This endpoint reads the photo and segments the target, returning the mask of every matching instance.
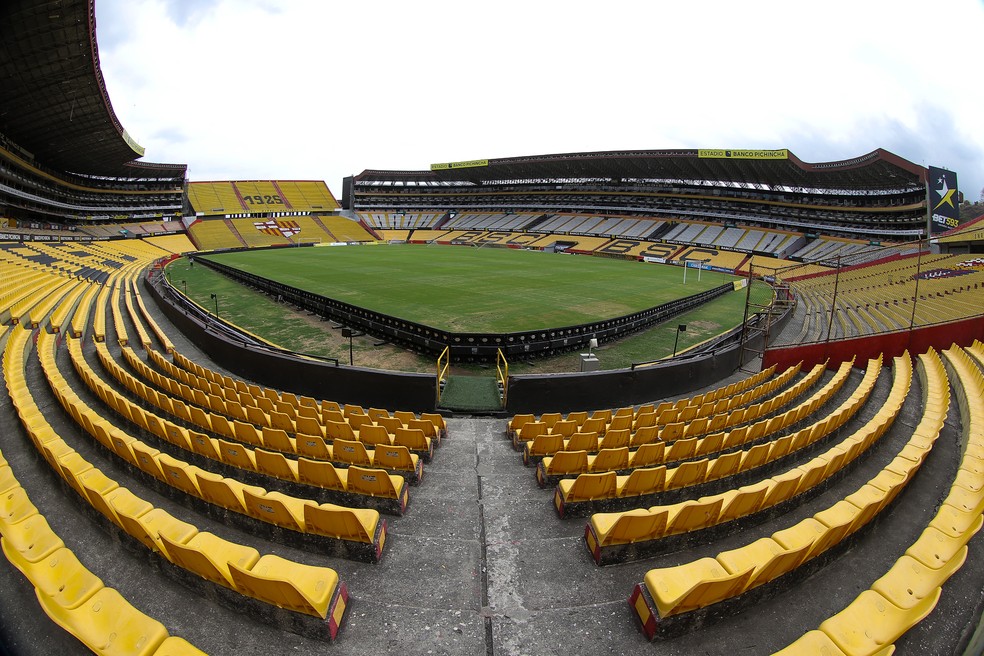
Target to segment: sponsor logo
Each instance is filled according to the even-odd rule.
[[[439,163],[430,164],[430,170],[434,171],[441,170],[448,170],[464,168],[470,168],[485,167],[489,165],[489,160],[485,159],[478,160],[472,160],[455,162]]]
[[[788,149],[768,150],[732,150],[710,149],[700,149],[698,152],[698,158],[733,159],[781,160],[788,159]]]
[[[984,270],[984,258],[973,258],[975,259],[966,260],[962,261],[955,266],[959,269]]]
[[[940,184],[940,189],[933,189],[940,198],[939,202],[934,206],[934,210],[939,209],[942,205],[946,204],[953,208],[955,208],[953,201],[953,196],[957,190],[949,188],[946,176],[940,175],[936,184]]]
[[[261,232],[273,236],[282,235],[285,239],[300,233],[301,229],[297,221],[280,221],[271,220],[262,222],[254,222],[253,224],[256,229]]]
[[[939,279],[955,277],[972,273],[972,270],[946,269],[933,269],[931,270],[923,271],[913,276],[914,279]]]

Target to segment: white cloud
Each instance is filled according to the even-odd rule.
[[[192,180],[293,178],[322,179],[340,196],[342,177],[368,168],[423,169],[431,162],[589,150],[691,147],[787,147],[807,162],[850,158],[882,146],[920,164],[941,164],[956,169],[968,198],[976,199],[984,181],[984,134],[977,119],[984,104],[984,87],[978,83],[978,36],[984,27],[984,6],[972,0],[852,2],[833,0],[822,5],[772,1],[734,2],[711,0],[684,3],[612,2],[414,2],[330,3],[311,0],[209,0],[98,0],[97,5],[101,62],[109,92],[123,125],[147,148],[147,160],[188,163]]]

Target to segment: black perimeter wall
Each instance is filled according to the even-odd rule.
[[[323,399],[393,410],[435,411],[436,375],[394,372],[336,365],[254,347],[211,329],[196,316],[181,309],[176,296],[161,276],[157,285],[144,279],[144,286],[171,322],[220,366],[238,375],[274,388]],[[654,401],[713,385],[738,370],[743,352],[747,361],[753,357],[741,346],[737,331],[732,339],[710,353],[675,359],[662,364],[639,368],[583,373],[510,376],[505,414],[555,412],[621,407]],[[762,330],[749,330],[745,348],[761,351],[765,338]],[[771,323],[771,331],[779,332],[793,315],[791,310]],[[752,321],[765,321],[760,315]]]

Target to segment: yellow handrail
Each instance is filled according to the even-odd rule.
[[[508,363],[501,349],[497,349],[497,377],[502,389],[501,403],[503,408],[505,408],[507,403],[508,379]]]
[[[439,405],[441,399],[442,389],[442,382],[446,373],[447,373],[450,363],[449,347],[447,345],[439,356],[436,365],[437,370],[436,387],[435,406]],[[442,359],[445,362],[442,369]]]

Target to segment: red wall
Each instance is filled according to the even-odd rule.
[[[913,355],[925,352],[931,347],[940,350],[946,349],[955,343],[962,346],[969,346],[976,339],[984,340],[984,315],[949,323],[917,328],[911,331],[902,331],[852,338],[766,349],[761,367],[766,368],[775,364],[779,371],[802,360],[805,368],[829,359],[829,368],[835,368],[842,362],[856,356],[856,363],[861,363],[881,353],[885,359],[895,357],[907,350]]]

